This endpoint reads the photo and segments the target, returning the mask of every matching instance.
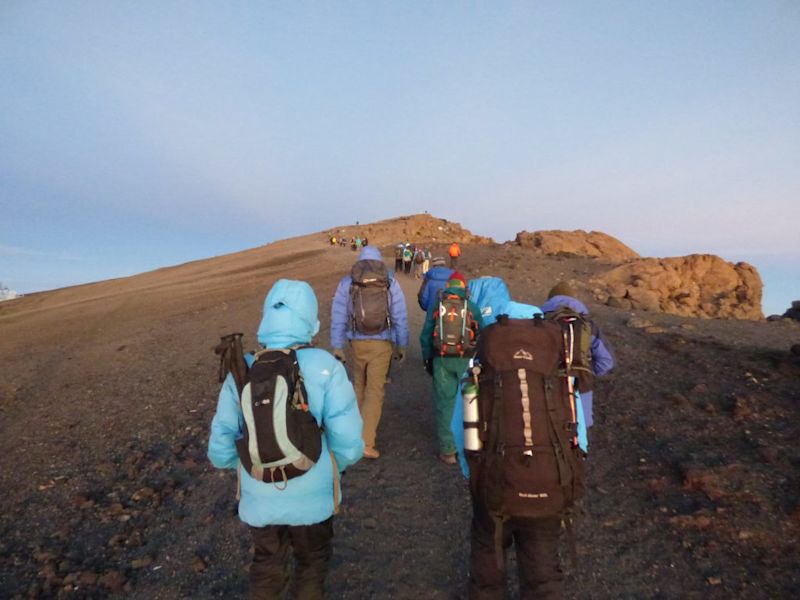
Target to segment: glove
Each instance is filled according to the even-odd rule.
[[[406,348],[401,346],[395,346],[395,353],[394,357],[398,362],[398,364],[402,364],[405,360],[406,356]]]
[[[343,349],[339,348],[334,348],[332,352],[333,356],[342,363],[346,365],[346,357]]]
[[[429,359],[424,359],[424,366],[427,373],[431,376],[433,376],[433,359],[431,358],[427,358]]]

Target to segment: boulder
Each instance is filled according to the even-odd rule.
[[[763,284],[757,269],[746,263],[730,263],[717,256],[696,254],[683,257],[637,259],[614,268],[594,278],[592,283],[596,291],[595,298],[606,296],[608,306],[628,306],[634,310],[658,311],[684,316],[697,316],[707,318],[726,318],[760,320],[764,318],[761,308]]]
[[[640,257],[637,253],[615,238],[604,233],[592,231],[588,232],[582,230],[568,231],[551,230],[533,232],[521,231],[516,236],[515,243],[520,246],[532,250],[538,254],[547,255],[570,256],[597,258],[616,262],[620,262]]]

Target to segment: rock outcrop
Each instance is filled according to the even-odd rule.
[[[399,217],[362,225],[350,225],[337,227],[327,231],[327,235],[343,236],[347,238],[358,236],[367,236],[370,244],[378,246],[397,243],[401,241],[420,242],[446,244],[456,241],[461,244],[486,244],[495,243],[492,238],[473,234],[458,223],[435,217],[426,213]]]
[[[638,258],[639,254],[615,238],[604,233],[594,231],[588,232],[581,230],[570,231],[550,230],[532,232],[522,231],[517,234],[515,243],[523,247],[533,249],[537,254],[597,258],[620,262]]]
[[[790,308],[782,315],[771,315],[766,319],[769,321],[791,320],[795,321],[800,322],[800,300],[792,301]]]
[[[696,254],[683,257],[638,259],[614,268],[593,280],[595,298],[600,302],[616,307],[636,310],[657,311],[684,316],[698,316],[706,318],[763,319],[761,304],[763,285],[757,269],[746,263],[730,263],[717,256]]]

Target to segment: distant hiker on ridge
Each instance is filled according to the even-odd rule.
[[[326,351],[308,346],[319,329],[317,300],[311,287],[305,282],[280,279],[267,294],[257,337],[264,350],[246,356],[247,375],[228,373],[220,392],[216,413],[212,421],[208,455],[215,468],[240,470],[239,518],[249,525],[255,549],[249,574],[251,599],[283,598],[289,584],[289,550],[294,556],[294,593],[297,598],[323,598],[325,577],[332,552],[333,520],[341,495],[338,475],[361,458],[363,450],[362,425],[353,389],[343,366]]]
[[[410,275],[413,256],[413,251],[410,244],[406,243],[405,248],[404,246],[402,261],[403,259],[403,270],[406,275]]]
[[[335,356],[341,361],[345,361],[344,345],[350,340],[354,358],[353,373],[354,385],[360,411],[364,420],[363,437],[365,445],[364,456],[368,458],[378,458],[380,454],[376,447],[376,437],[384,399],[384,388],[394,348],[394,356],[399,362],[404,362],[409,335],[406,304],[402,290],[395,277],[390,276],[382,260],[379,248],[367,245],[361,252],[350,273],[341,280],[334,295],[331,310],[331,345]]]
[[[461,251],[460,247],[458,243],[454,241],[449,247],[448,252],[450,259],[450,264],[451,268],[455,269],[459,258],[461,255]]]

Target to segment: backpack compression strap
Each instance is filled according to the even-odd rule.
[[[243,333],[233,333],[221,337],[219,344],[215,347],[214,352],[220,357],[219,382],[222,383],[225,379],[228,373],[232,375],[240,396],[244,387],[248,369],[244,356],[242,341]]]

